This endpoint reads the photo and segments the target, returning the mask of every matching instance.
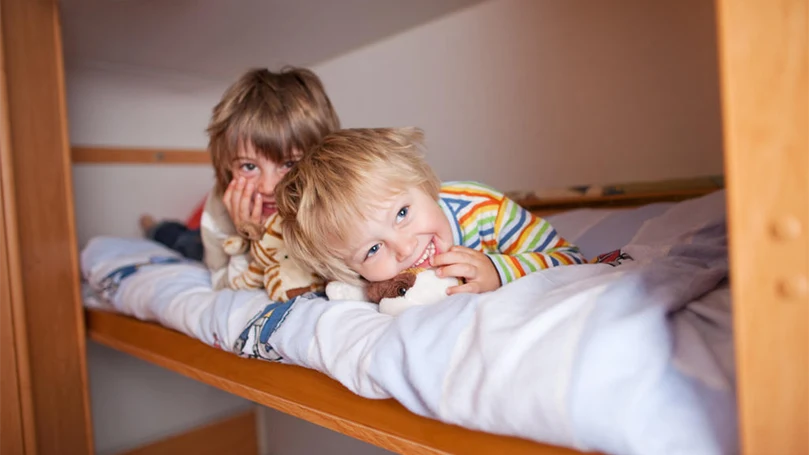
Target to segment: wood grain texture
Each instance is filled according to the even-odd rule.
[[[81,164],[192,164],[211,165],[210,155],[206,150],[182,149],[117,148],[111,147],[90,147],[74,146],[71,150],[72,163]]]
[[[121,455],[177,455],[181,454],[210,455],[236,454],[241,455],[259,455],[256,415],[255,410],[247,412],[187,431],[182,433],[120,454]]]
[[[2,44],[5,62],[10,140],[18,239],[22,277],[22,298],[24,302],[33,416],[38,454],[89,454],[93,452],[85,352],[85,336],[79,292],[78,259],[76,248],[69,152],[58,6],[55,0],[0,0]]]
[[[7,217],[0,224],[0,373],[0,416],[0,454],[26,454],[20,385],[18,369],[19,356],[17,352],[14,328],[14,316],[12,310],[12,279],[10,270],[11,266],[7,247],[8,243],[6,228]],[[2,187],[0,187],[0,212],[5,215],[5,211]]]
[[[23,297],[21,263],[18,240],[13,169],[9,126],[6,69],[3,46],[0,46],[0,358],[0,389],[0,435],[0,453],[32,455],[36,453],[35,428],[25,321],[25,309]]]
[[[615,209],[637,207],[653,203],[664,202],[677,202],[706,195],[718,189],[706,189],[677,190],[635,194],[625,194],[602,196],[594,196],[563,198],[538,198],[531,196],[515,199],[518,204],[538,216],[544,216],[571,210],[584,208],[603,209]]]
[[[393,400],[369,400],[354,394],[337,382],[316,371],[300,367],[242,358],[230,353],[210,347],[199,341],[158,325],[141,321],[121,315],[97,310],[86,310],[89,335],[93,340],[263,405],[395,452],[414,455],[451,453],[456,454],[505,453],[512,455],[529,454],[557,455],[579,453],[563,448],[540,444],[516,438],[499,436],[473,431],[415,415]]]
[[[733,297],[741,439],[743,454],[809,454],[809,276],[809,52],[809,0],[717,0],[728,203],[732,293]]]

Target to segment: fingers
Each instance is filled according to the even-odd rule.
[[[476,251],[462,246],[452,246],[449,251],[434,256],[431,260],[431,265],[435,267],[464,262],[472,262],[476,256],[483,254]]]
[[[481,291],[480,285],[476,282],[467,282],[466,284],[451,287],[447,289],[447,295],[452,295],[462,293],[480,293]]]
[[[441,267],[435,273],[440,277],[453,277],[462,278],[468,281],[476,279],[478,275],[478,266],[474,263],[462,262],[464,263],[457,263]]]
[[[246,223],[251,223],[260,224],[262,209],[262,199],[260,194],[253,194],[254,186],[252,182],[248,182],[242,177],[231,180],[223,196],[223,202],[235,226],[240,226]]]
[[[448,290],[448,295],[464,292],[472,292],[477,293],[486,292],[496,289],[501,286],[499,275],[491,260],[484,253],[464,247],[454,246],[447,252],[435,256],[432,265],[437,267],[436,274],[440,277],[450,276],[465,279],[465,284],[453,287]]]
[[[262,199],[261,194],[257,193],[255,196],[255,199],[250,219],[252,223],[258,224],[260,223],[261,215],[263,210]]]
[[[452,276],[472,280],[478,277],[478,269],[485,265],[489,260],[483,253],[464,247],[454,246],[447,252],[434,256],[432,265],[438,268],[437,271],[438,276]]]
[[[223,196],[223,202],[226,207],[227,208],[233,222],[237,226],[241,224],[242,220],[240,216],[240,204],[244,190],[245,182],[243,178],[233,179],[229,184],[228,188]]]
[[[252,182],[248,182],[243,186],[243,190],[240,193],[240,198],[238,201],[238,207],[239,217],[241,221],[248,221],[250,220],[252,196],[253,194],[253,186]]]

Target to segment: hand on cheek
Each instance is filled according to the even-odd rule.
[[[248,182],[242,177],[237,177],[230,182],[223,196],[223,202],[236,228],[241,232],[244,226],[250,224],[261,225],[262,202],[260,193],[253,196],[254,186],[252,182]]]
[[[479,293],[491,291],[497,289],[501,286],[500,279],[496,269],[490,259],[484,253],[462,246],[453,246],[449,251],[435,256],[431,263],[437,270],[437,275],[441,277],[454,277],[461,278],[466,282],[461,285],[452,287],[447,290],[448,295],[459,293]]]

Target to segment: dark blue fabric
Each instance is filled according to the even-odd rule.
[[[202,261],[203,255],[203,250],[200,229],[188,229],[184,224],[173,221],[164,221],[158,223],[147,232],[146,237],[164,245],[178,252],[187,258],[198,261]]]

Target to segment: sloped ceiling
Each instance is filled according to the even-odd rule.
[[[383,38],[409,29],[483,0],[61,0],[61,8],[65,64],[68,69],[85,67],[181,74],[218,81],[228,80],[248,67],[259,66],[278,68],[285,64],[311,66]]]

